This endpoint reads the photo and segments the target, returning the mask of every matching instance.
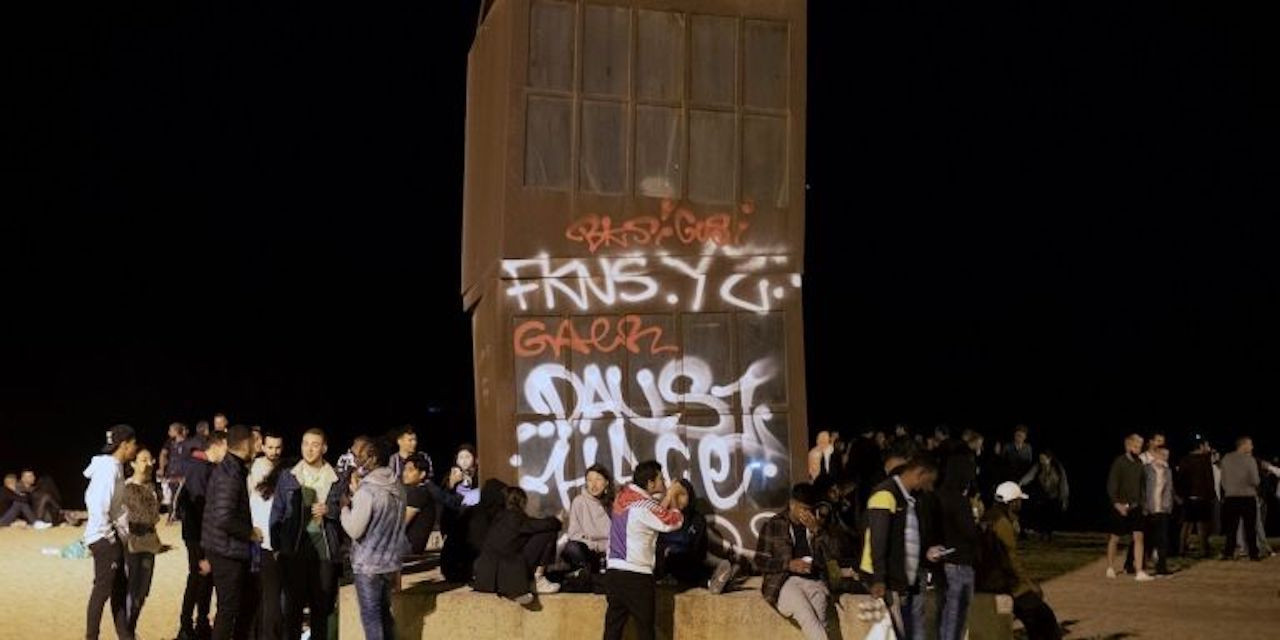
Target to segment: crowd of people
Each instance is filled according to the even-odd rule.
[[[1060,527],[1071,496],[1065,466],[1049,451],[1034,451],[1026,426],[989,450],[982,435],[969,429],[955,436],[943,425],[926,436],[899,425],[891,435],[869,429],[848,442],[833,431],[820,431],[808,456],[808,480],[792,486],[787,507],[763,520],[754,550],[711,548],[707,519],[690,480],[671,477],[658,461],[641,461],[624,484],[604,465],[593,465],[565,514],[532,518],[524,490],[481,475],[476,448],[460,445],[441,480],[410,425],[379,437],[360,436],[330,465],[328,435],[310,428],[292,446],[279,433],[229,423],[222,414],[190,431],[176,422],[156,455],[125,424],[111,428],[103,451],[87,467],[85,542],[94,559],[94,583],[88,605],[86,637],[95,639],[108,601],[118,637],[132,639],[149,590],[163,520],[180,523],[189,567],[176,634],[180,640],[215,638],[293,639],[330,637],[340,581],[353,582],[366,638],[394,638],[390,601],[405,566],[423,559],[439,529],[439,567],[445,579],[529,605],[539,596],[563,590],[606,594],[605,639],[619,638],[631,618],[641,637],[654,637],[656,586],[703,587],[715,595],[746,573],[760,574],[762,599],[799,626],[807,639],[826,638],[829,599],[842,592],[866,593],[885,603],[898,638],[963,639],[975,592],[1008,593],[1030,639],[1062,637],[1055,614],[1023,566],[1018,545],[1030,534],[1049,538]],[[1268,552],[1262,528],[1262,479],[1280,470],[1254,457],[1248,437],[1220,459],[1205,441],[1173,467],[1162,434],[1133,435],[1111,468],[1106,489],[1113,508],[1107,575],[1114,578],[1121,537],[1132,536],[1126,564],[1140,582],[1168,572],[1167,558],[1199,534],[1201,555],[1209,552],[1207,535],[1220,515],[1229,559],[1239,546],[1255,559]],[[34,522],[58,505],[36,496],[34,474],[24,473],[17,483],[29,500],[6,509]],[[928,597],[937,601],[933,623],[923,615]]]

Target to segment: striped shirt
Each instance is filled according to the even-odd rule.
[[[902,484],[899,476],[894,476],[894,480],[907,500],[904,542],[907,584],[912,585],[917,583],[921,543],[920,528],[916,508],[916,500]]]

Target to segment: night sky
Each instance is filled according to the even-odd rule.
[[[1277,159],[1280,155],[1279,47],[1264,18],[1230,7],[998,2],[933,7],[916,3],[810,2],[806,307],[810,423],[852,430],[865,424],[973,427],[1003,439],[1018,421],[1031,425],[1033,442],[1056,448],[1072,476],[1082,527],[1102,502],[1101,479],[1126,430],[1164,429],[1178,439],[1198,429],[1225,447],[1236,433],[1254,433],[1264,454],[1280,454],[1276,404],[1280,350],[1280,259],[1276,258]],[[16,43],[0,147],[6,186],[0,218],[0,471],[30,463],[55,474],[74,503],[84,487],[78,475],[110,424],[126,420],[157,444],[170,420],[193,422],[217,411],[293,434],[317,424],[342,436],[414,422],[437,460],[474,437],[469,324],[458,297],[466,56],[477,18],[475,0],[386,4],[130,3],[5,23]]]

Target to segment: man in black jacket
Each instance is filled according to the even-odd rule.
[[[262,538],[262,533],[253,529],[247,489],[248,461],[252,458],[254,445],[252,432],[244,425],[234,425],[227,432],[227,455],[212,473],[206,494],[201,543],[211,564],[218,605],[213,630],[213,640],[248,640],[256,602],[250,575],[251,550]]]
[[[185,486],[180,493],[182,518],[182,537],[187,550],[189,575],[185,587],[177,640],[207,640],[212,634],[209,618],[213,591],[212,568],[201,545],[203,518],[206,501],[206,491],[212,469],[224,459],[227,449],[226,434],[220,432],[200,441],[200,449],[191,450],[191,457],[185,464]],[[193,613],[196,617],[193,625]]]
[[[976,492],[976,458],[967,447],[962,450],[957,449],[946,458],[941,488],[936,493],[940,508],[942,538],[946,554],[943,568],[946,579],[946,588],[939,618],[939,640],[959,640],[964,638],[967,614],[973,596],[975,581],[974,565],[978,532],[971,500]]]
[[[924,561],[937,562],[942,556],[943,546],[933,544],[934,523],[930,521],[930,512],[918,504],[917,493],[930,489],[938,473],[935,464],[927,458],[916,456],[900,467],[896,473],[876,487],[868,501],[866,514],[867,524],[866,540],[860,569],[873,597],[884,598],[892,613],[897,637],[907,640],[921,640],[925,639],[924,594],[921,588],[925,572]]]

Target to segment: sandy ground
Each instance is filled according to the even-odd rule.
[[[83,527],[62,526],[42,531],[13,528],[0,528],[0,640],[78,640],[84,638],[86,607],[92,583],[93,564],[91,559],[75,560],[43,555],[40,551],[46,547],[62,548],[83,535]],[[171,640],[175,637],[187,573],[186,552],[181,536],[181,528],[177,524],[160,528],[161,541],[174,547],[157,557],[152,587],[138,626],[138,640]],[[341,589],[339,609],[342,640],[362,638],[353,587],[348,586]],[[100,640],[116,640],[109,605],[104,610]],[[406,585],[424,579],[440,579],[438,571],[405,578]]]
[[[1226,638],[1232,640],[1280,638],[1280,556],[1259,563],[1203,561],[1169,579],[1140,584],[1128,579],[1106,580],[1101,560],[1044,584],[1048,601],[1071,631],[1069,638],[1158,638],[1165,640]],[[83,528],[60,527],[43,531],[12,528],[0,529],[0,637],[4,640],[70,640],[83,638],[86,604],[92,581],[92,561],[64,559],[40,554],[43,547],[63,547],[82,535]],[[172,639],[175,633],[186,574],[186,557],[178,526],[162,527],[161,538],[174,549],[158,556],[152,589],[140,622],[138,637],[142,640]],[[362,638],[350,587],[340,595],[343,638]],[[115,639],[108,610],[104,615],[101,639]],[[413,576],[407,583],[427,576]]]
[[[1280,638],[1280,555],[1261,562],[1205,560],[1172,576],[1145,583],[1137,583],[1131,578],[1105,579],[1105,562],[1101,560],[1043,584],[1047,601],[1070,631],[1068,638],[1158,638],[1162,640],[1206,640],[1210,639],[1255,640]]]

